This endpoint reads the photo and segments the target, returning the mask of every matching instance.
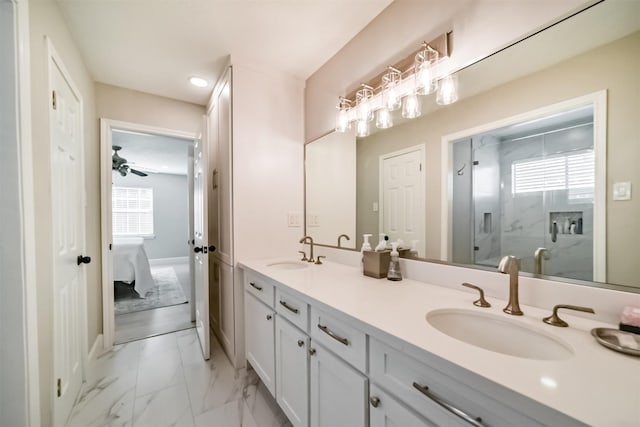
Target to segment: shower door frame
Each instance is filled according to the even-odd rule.
[[[442,177],[441,200],[441,226],[445,231],[442,237],[440,258],[444,261],[450,260],[452,255],[452,248],[450,244],[452,233],[452,183],[453,163],[452,146],[455,141],[511,125],[539,119],[568,110],[586,106],[593,106],[593,148],[595,155],[595,177],[593,218],[594,223],[593,238],[593,281],[600,282],[606,282],[606,162],[607,128],[606,124],[607,112],[607,90],[602,90],[516,115],[450,134],[444,135],[441,140],[441,156]]]

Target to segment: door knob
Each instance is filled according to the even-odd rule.
[[[77,265],[84,264],[88,264],[91,262],[91,258],[88,256],[79,255],[77,258]]]
[[[203,252],[203,247],[195,247],[194,250],[195,253],[198,253]]]
[[[211,244],[208,248],[209,252],[214,252],[216,250],[216,246],[212,245]]]

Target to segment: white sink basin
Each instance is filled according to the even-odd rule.
[[[459,309],[442,309],[428,312],[425,318],[429,324],[441,332],[451,337],[484,349],[516,357],[541,360],[563,360],[572,357],[574,351],[568,344],[542,330],[519,323],[505,317],[491,314]]]
[[[282,261],[280,262],[276,262],[268,264],[267,265],[268,267],[272,267],[280,269],[291,270],[304,269],[308,268],[308,264],[307,262],[299,261]]]

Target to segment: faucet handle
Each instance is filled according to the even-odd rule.
[[[298,251],[298,253],[302,254],[301,262],[302,261],[306,261],[308,260],[306,254],[306,252],[302,251]]]
[[[465,282],[461,285],[479,291],[480,296],[478,300],[474,301],[473,304],[479,307],[491,307],[491,305],[484,297],[484,293],[483,289],[478,286],[472,284],[467,282]]]
[[[561,327],[565,327],[569,326],[568,323],[558,317],[557,311],[560,309],[568,309],[590,313],[595,314],[594,310],[592,308],[572,305],[559,304],[559,305],[554,306],[552,315],[547,317],[543,318],[543,322],[553,326]]]
[[[325,256],[320,255],[316,257],[316,259],[315,264],[319,264],[317,265],[324,264],[321,262],[321,258],[326,258],[326,256]]]

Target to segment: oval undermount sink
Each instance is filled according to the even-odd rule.
[[[500,316],[459,309],[442,309],[428,312],[425,318],[429,324],[441,332],[451,337],[475,346],[507,355],[523,358],[541,360],[563,360],[572,357],[574,351],[568,344],[553,336],[537,329]]]
[[[273,267],[281,269],[291,270],[302,269],[308,268],[308,263],[300,261],[283,261],[279,262],[275,262],[266,265],[269,267]]]

